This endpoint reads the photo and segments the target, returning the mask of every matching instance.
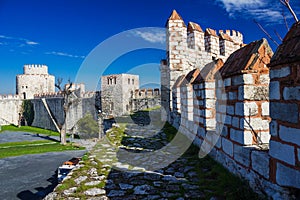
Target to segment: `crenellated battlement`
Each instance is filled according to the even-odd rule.
[[[206,28],[204,32],[201,27],[201,26],[196,23],[192,22],[189,22],[187,29],[187,45],[188,49],[194,49],[200,51],[205,51],[208,53],[212,53],[218,56],[218,55],[225,56],[223,52],[229,51],[231,53],[235,50],[239,49],[243,44],[243,36],[239,31],[233,30],[220,30],[218,31],[210,28]],[[226,40],[226,45],[224,45],[224,44]]]
[[[22,98],[18,95],[14,94],[4,94],[0,95],[0,100],[18,100]]]
[[[157,88],[153,89],[149,88],[151,89],[136,89],[134,92],[134,97],[135,99],[148,98],[154,98],[160,96],[160,90]]]
[[[36,94],[34,95],[34,99],[47,98],[62,98],[63,96],[62,92],[49,92],[51,93],[46,93]]]
[[[34,95],[34,99],[47,98],[63,98],[64,96],[62,92],[50,92],[52,93],[48,93],[36,94]],[[91,98],[95,96],[97,92],[81,92],[79,96],[77,97],[82,98]]]
[[[47,65],[39,64],[26,64],[25,66],[24,64],[23,71],[24,69],[24,74],[48,74],[48,67]]]
[[[234,30],[217,30],[209,28],[204,29],[198,24],[194,22],[189,22],[187,27],[185,24],[181,16],[174,10],[168,20],[166,25],[167,31],[167,43],[168,47],[167,50],[169,53],[170,58],[170,62],[173,66],[170,68],[179,69],[185,71],[189,71],[193,69],[186,65],[185,61],[189,62],[188,65],[192,65],[201,59],[203,63],[199,63],[203,66],[208,63],[215,59],[220,58],[226,60],[228,56],[236,50],[243,46],[243,36],[241,32]]]
[[[200,25],[194,22],[189,22],[187,26],[185,24],[181,16],[174,10],[169,18],[167,22],[166,27],[167,61],[166,65],[162,65],[162,82],[165,88],[172,88],[176,80],[179,76],[183,75],[196,68],[202,69],[206,65],[221,58],[225,62],[230,55],[235,51],[239,49],[243,46],[243,36],[241,32],[234,30],[217,30],[210,28],[203,29]]]

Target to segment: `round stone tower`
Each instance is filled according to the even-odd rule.
[[[23,70],[23,74],[19,75],[17,75],[16,80],[16,94],[20,95],[23,99],[33,99],[35,94],[50,93],[54,93],[55,91],[55,77],[51,75],[48,74],[48,66],[44,65],[31,64],[29,65],[24,65]]]

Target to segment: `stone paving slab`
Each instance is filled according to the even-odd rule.
[[[76,189],[70,183],[70,188],[60,187],[46,197],[45,200],[60,199],[99,199],[126,200],[143,199],[148,200],[175,199],[173,200],[207,199],[206,194],[215,192],[207,189],[203,189],[201,184],[203,180],[200,178],[199,173],[205,172],[206,173],[211,171],[210,165],[200,168],[194,166],[199,166],[199,158],[193,152],[193,155],[186,154],[182,155],[180,153],[183,149],[176,143],[170,146],[166,135],[162,130],[157,130],[153,127],[141,126],[134,124],[130,124],[125,129],[126,134],[119,147],[112,143],[106,138],[99,142],[91,152],[87,161],[89,163],[88,168],[82,163],[82,171],[77,169],[80,173],[75,172],[70,174],[69,178],[75,180],[80,176],[83,181],[76,185]],[[211,196],[213,200],[225,199],[222,197]],[[206,181],[215,180],[215,177],[209,177]],[[79,193],[85,195],[80,197]],[[86,175],[87,179],[83,180]]]

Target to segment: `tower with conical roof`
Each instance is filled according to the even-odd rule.
[[[167,54],[166,61],[162,62],[161,69],[161,83],[162,87],[161,89],[163,97],[162,98],[163,100],[162,105],[167,111],[169,106],[172,107],[172,99],[170,91],[175,83],[177,78],[182,74],[185,69],[187,48],[187,29],[185,24],[181,16],[174,9],[166,24],[166,43],[167,47],[166,48]]]
[[[182,17],[174,9],[167,21],[166,26],[166,59],[161,62],[161,102],[162,106],[168,114],[168,117],[173,108],[173,99],[172,90],[177,80],[180,76],[185,75],[192,70],[196,68],[201,69],[206,65],[213,62],[218,59],[225,61],[231,53],[240,48],[243,44],[243,37],[241,33],[233,30],[232,31],[228,30],[225,31],[221,30],[219,32],[213,29],[206,28],[204,32],[199,24],[193,22],[189,22],[187,28]]]

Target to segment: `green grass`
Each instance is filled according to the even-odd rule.
[[[58,143],[45,144],[45,142],[50,142],[52,141],[47,141],[43,142],[39,141],[35,141],[33,142],[29,142],[11,143],[1,144],[0,151],[0,158],[2,158],[16,156],[31,154],[37,154],[49,152],[57,152],[69,150],[80,150],[85,149],[82,147],[78,147],[72,146],[72,144],[65,145],[65,146]],[[7,145],[12,145],[10,144],[14,144],[14,146],[4,146]],[[37,147],[37,144],[41,144],[39,145]],[[2,148],[5,147],[7,148]]]
[[[202,191],[204,191],[206,198],[204,199],[209,199],[212,197],[217,197],[221,199],[227,199],[231,200],[238,199],[264,199],[261,197],[252,190],[247,182],[232,174],[226,169],[221,165],[212,159],[211,157],[207,156],[201,159],[198,158],[198,154],[199,150],[196,146],[192,145],[183,156],[187,157],[191,161],[199,160],[195,164],[196,171],[200,180],[197,184],[199,185]]]
[[[122,123],[120,124],[119,122],[120,127],[119,128],[115,127],[111,128],[111,131],[107,132],[106,135],[110,142],[116,146],[120,146],[123,138],[124,137],[127,135],[124,132],[126,125],[127,124]]]
[[[145,109],[144,111],[150,111],[157,110],[161,108],[161,106],[156,106],[154,107]]]
[[[51,136],[60,136],[60,134],[61,133],[50,130],[48,130],[40,128],[28,126],[23,126],[19,127],[12,125],[5,125],[1,127],[1,131],[0,133],[4,131],[20,131],[24,132],[37,133],[46,135]]]
[[[17,142],[1,143],[0,145],[0,149],[3,148],[13,147],[22,146],[34,146],[41,145],[49,143],[56,143],[56,142],[48,140],[42,140],[40,141],[27,141]]]

